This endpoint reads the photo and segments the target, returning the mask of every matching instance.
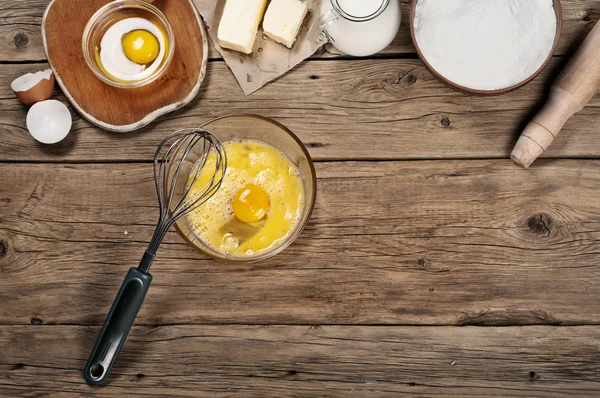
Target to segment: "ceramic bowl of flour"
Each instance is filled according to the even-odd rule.
[[[559,42],[562,28],[562,8],[559,0],[488,0],[484,2],[477,0],[413,0],[411,10],[410,22],[412,38],[418,54],[429,70],[438,78],[449,85],[462,91],[475,94],[494,95],[506,93],[522,86],[532,80],[545,68],[552,58]]]

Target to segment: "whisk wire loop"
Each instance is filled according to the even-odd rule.
[[[179,130],[171,134],[159,145],[154,157],[154,170],[155,182],[160,210],[159,220],[153,236],[146,251],[154,255],[169,229],[181,218],[195,210],[213,196],[221,186],[227,167],[227,157],[222,142],[210,132],[201,128]],[[213,155],[215,166],[207,182],[199,190],[195,185],[201,175],[206,175],[206,166]]]
[[[190,140],[183,140],[188,141],[181,158],[186,159],[191,149],[200,139],[199,137],[195,136],[191,136]],[[168,167],[167,175],[171,175],[171,167],[175,164],[177,165],[173,176],[173,180],[177,180],[183,164],[183,160],[180,162],[169,162]],[[172,203],[174,196],[175,189],[177,185],[171,182],[168,196],[169,200],[166,208],[168,210],[172,208]],[[181,205],[182,202],[189,192],[193,184],[186,184],[186,188],[178,202],[173,206],[176,208]],[[175,156],[179,156],[179,151],[181,151],[182,145],[179,145],[175,152]]]
[[[201,157],[193,167],[194,176],[192,178],[191,175],[193,173],[190,173],[190,180],[196,182],[204,168],[205,165],[208,159],[208,155],[210,154],[213,149],[212,143],[208,143],[208,148],[204,147]],[[184,203],[184,200],[189,199],[189,194],[194,184],[188,184],[185,190],[181,196],[178,202],[174,207],[178,209],[182,208],[186,208],[188,202]],[[205,147],[207,145],[206,141],[202,143]],[[204,188],[199,191],[201,192]]]
[[[203,187],[198,189],[190,198],[188,194],[184,197],[189,197],[183,205],[179,207],[179,212],[174,216],[179,218],[189,213],[194,210],[205,202],[204,200],[198,200],[199,197],[212,197],[220,187],[222,183],[223,175],[225,169],[221,161],[227,157],[223,149],[219,149],[221,151],[220,156],[216,156],[215,168],[211,178]],[[205,167],[206,162],[205,161],[201,168]]]

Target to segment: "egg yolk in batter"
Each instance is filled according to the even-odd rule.
[[[232,141],[223,143],[227,157],[227,168],[222,184],[215,194],[201,206],[187,215],[187,222],[193,232],[205,245],[218,252],[231,257],[255,257],[272,251],[285,242],[300,221],[304,207],[304,186],[300,172],[295,164],[284,154],[275,147],[256,141]],[[215,156],[211,154],[196,180],[190,175],[191,182],[190,194],[192,195],[202,189],[212,176],[215,169]]]
[[[232,203],[233,212],[238,220],[247,223],[252,223],[260,221],[266,217],[270,204],[269,196],[263,189],[256,185],[252,184],[247,184],[239,190],[234,197]]]
[[[128,59],[138,64],[143,65],[153,62],[158,56],[160,50],[160,46],[157,38],[151,33],[145,30],[134,30],[124,35],[122,41],[123,51]]]

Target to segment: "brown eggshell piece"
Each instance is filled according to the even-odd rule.
[[[20,101],[27,106],[31,106],[38,102],[50,99],[53,94],[55,83],[54,73],[51,72],[49,78],[46,78],[39,75],[44,72],[40,72],[36,74],[27,74],[17,79],[11,86],[15,94]],[[39,81],[33,85],[33,87],[23,91],[15,90],[15,85],[20,86],[26,82],[16,82],[20,79],[25,79],[23,78],[34,79],[39,79]]]

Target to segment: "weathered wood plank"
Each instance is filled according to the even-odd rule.
[[[412,327],[387,327],[229,326],[225,327],[203,326],[134,327],[107,385],[93,389],[84,384],[81,374],[98,330],[94,327],[62,326],[1,326],[0,331],[0,395],[14,397],[40,397],[44,396],[83,397],[92,394],[99,397],[153,396],[186,397],[234,397],[363,396],[388,397],[404,394],[412,396],[476,397],[503,396],[548,397],[597,396],[600,392],[597,375],[600,370],[599,327],[506,327],[502,328]]]
[[[56,146],[41,146],[31,138],[25,128],[26,109],[14,97],[9,87],[10,80],[26,70],[36,70],[45,65],[0,65],[0,160],[25,161],[151,161],[157,144],[168,134],[179,128],[195,126],[215,117],[237,113],[257,113],[277,119],[297,133],[317,160],[455,158],[507,158],[523,127],[543,98],[553,71],[557,71],[564,60],[556,59],[545,73],[524,88],[504,96],[488,98],[474,97],[459,93],[445,87],[427,72],[418,60],[338,61],[304,63],[296,70],[248,97],[244,97],[226,65],[220,62],[210,64],[207,78],[199,96],[186,108],[163,118],[138,132],[123,134],[109,133],[93,127],[82,119],[76,121],[72,135]],[[596,97],[588,107],[569,121],[545,157],[600,157],[600,135],[597,128],[600,123],[600,97]]]
[[[176,232],[169,233],[152,270],[155,279],[139,316],[139,324],[237,323],[246,324],[364,324],[471,325],[552,324],[600,324],[600,228],[600,201],[596,200],[600,177],[600,161],[566,160],[541,160],[540,167],[525,171],[506,160],[491,161],[337,162],[318,164],[319,192],[316,209],[309,227],[292,247],[272,260],[250,265],[213,262],[184,244]],[[8,164],[0,165],[0,324],[59,323],[100,325],[129,266],[136,266],[151,236],[157,218],[151,164],[26,165]]]
[[[7,61],[41,61],[46,59],[43,49],[40,30],[42,15],[50,0],[0,0],[0,62]],[[585,36],[591,29],[600,16],[598,8],[598,0],[562,0],[564,15],[563,38],[557,51],[558,55],[571,53],[576,45],[582,41]],[[411,53],[415,52],[409,33],[409,20],[410,0],[401,0],[402,15],[403,19],[401,30],[393,43],[382,53],[390,56]],[[339,52],[328,45],[326,51],[315,55],[315,58],[339,56]],[[210,56],[213,60],[222,58],[211,44]]]

